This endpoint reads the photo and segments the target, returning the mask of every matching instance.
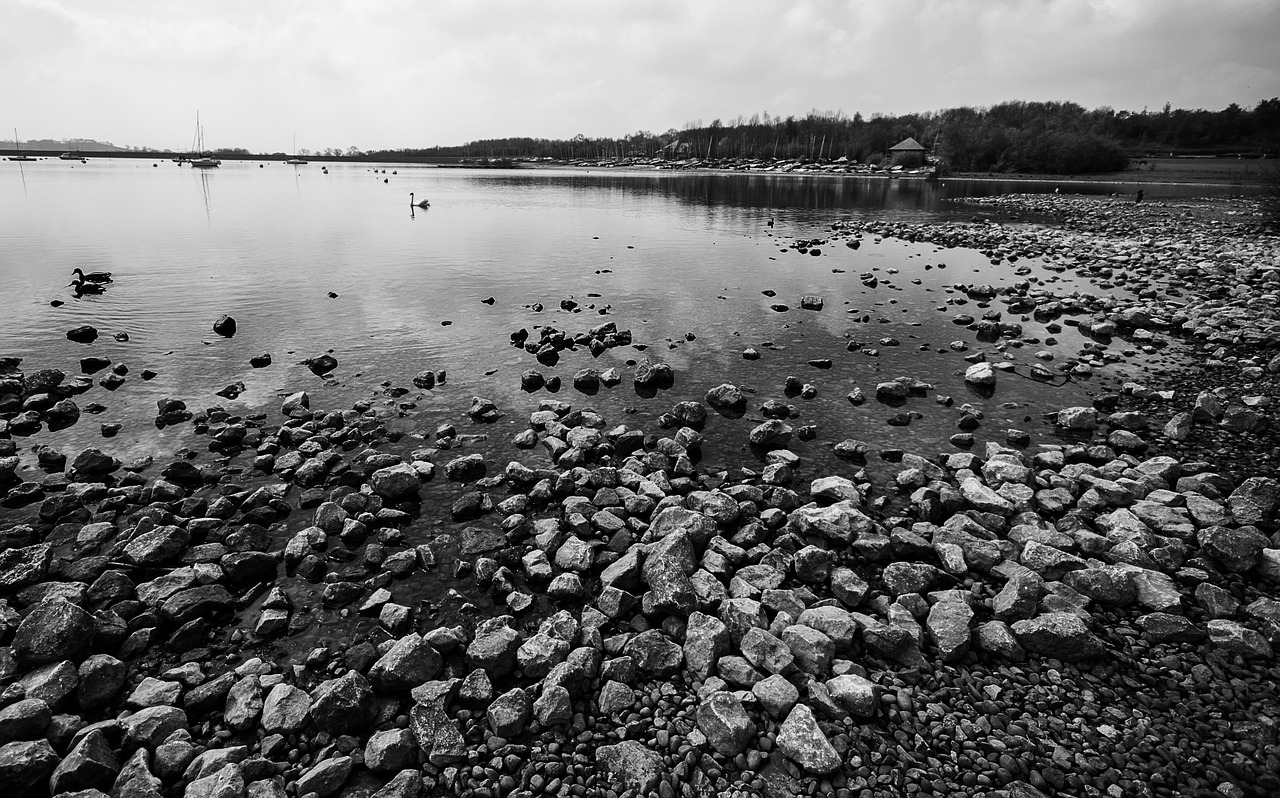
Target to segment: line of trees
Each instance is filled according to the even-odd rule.
[[[1280,99],[1273,98],[1247,110],[1233,104],[1220,111],[1172,109],[1168,104],[1159,112],[1116,111],[1108,107],[1088,110],[1075,103],[1010,101],[986,108],[963,107],[905,115],[846,116],[843,112],[812,110],[804,116],[772,116],[766,111],[726,122],[696,120],[658,134],[644,129],[624,136],[590,138],[580,134],[568,140],[519,137],[479,140],[456,146],[367,152],[371,157],[543,158],[573,160],[614,158],[787,159],[830,162],[842,158],[861,163],[882,163],[890,146],[912,136],[952,169],[964,171],[1011,171],[1041,173],[1109,172],[1124,168],[1129,158],[1157,152],[1211,154],[1232,151],[1280,154]]]

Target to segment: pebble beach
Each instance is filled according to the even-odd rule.
[[[800,408],[727,382],[674,402],[667,392],[687,378],[653,351],[638,352],[634,368],[554,372],[560,355],[631,348],[632,333],[610,321],[500,333],[526,362],[518,384],[538,405],[499,446],[485,434],[512,411],[485,397],[411,441],[392,402],[322,408],[301,384],[265,411],[243,414],[178,394],[157,403],[155,425],[197,435],[206,449],[125,456],[128,431],[102,429],[102,443],[69,453],[42,444],[46,431],[87,424],[118,368],[107,359],[51,364],[0,356],[0,780],[14,796],[249,798],[359,796],[662,796],[987,796],[1271,796],[1280,793],[1280,424],[1280,244],[1253,198],[1178,199],[1021,194],[973,200],[971,221],[845,220],[787,254],[900,240],[980,252],[993,263],[1035,264],[1036,274],[1069,274],[1100,289],[1062,291],[1043,279],[953,284],[954,360],[973,396],[950,398],[911,373],[848,390],[850,413],[890,413],[888,425],[910,425],[913,411],[956,418],[946,446],[913,449],[810,424]],[[981,399],[999,402],[1007,381],[1077,382],[1171,351],[1178,365],[1131,373],[1087,402],[1028,409],[1051,434],[989,430]],[[651,426],[595,411],[591,397],[623,383],[665,409]],[[1021,328],[1028,321],[1084,337],[1077,351],[1050,352]],[[387,397],[444,389],[450,375],[426,370]],[[823,362],[809,362],[818,376],[770,387],[790,399],[821,390]],[[817,439],[841,465],[808,479],[806,447]],[[732,468],[701,457],[716,443],[745,453]],[[838,311],[797,289],[797,313]],[[326,376],[338,363],[319,355],[307,367]],[[93,341],[99,330],[79,327],[66,335]],[[867,344],[851,341],[845,356],[866,355]]]

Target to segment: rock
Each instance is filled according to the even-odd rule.
[[[337,368],[338,362],[335,358],[328,354],[324,354],[317,357],[306,359],[299,364],[306,365],[316,376],[323,376]]]
[[[282,682],[273,686],[264,700],[261,715],[261,725],[268,733],[293,733],[303,728],[309,719],[311,706],[311,697],[304,691],[292,685]]]
[[[673,676],[678,673],[683,664],[683,650],[663,634],[660,630],[651,629],[640,633],[626,643],[623,650],[625,654],[633,659],[638,670],[647,675],[661,679]]]
[[[706,403],[718,412],[733,417],[740,417],[745,413],[748,401],[745,393],[735,385],[726,383],[714,387],[708,390],[705,396]]]
[[[0,746],[0,784],[5,785],[5,790],[20,796],[26,790],[37,784],[43,786],[59,762],[59,758],[47,740],[42,739],[35,741],[10,742]]]
[[[964,377],[966,383],[982,388],[994,388],[997,380],[995,371],[991,364],[984,362],[980,362],[967,367]]]
[[[1210,640],[1213,645],[1226,651],[1248,657],[1271,659],[1274,653],[1271,643],[1258,632],[1234,621],[1222,619],[1209,620],[1207,627]]]
[[[748,440],[753,447],[766,450],[777,449],[784,449],[789,443],[793,434],[793,429],[788,425],[777,419],[771,419],[753,428],[748,435]]]
[[[375,699],[371,685],[365,677],[354,671],[350,671],[341,677],[324,682],[311,692],[311,715],[317,726],[335,735],[358,733],[373,721],[376,711]]]
[[[381,497],[396,500],[417,493],[421,482],[418,471],[406,462],[373,471],[369,478],[370,487]]]
[[[213,773],[196,779],[188,784],[185,789],[183,798],[240,798],[245,792],[245,783],[238,763],[228,763]]]
[[[1058,426],[1068,430],[1083,431],[1091,431],[1098,428],[1097,410],[1092,407],[1077,406],[1059,410],[1057,415],[1056,422]]]
[[[729,650],[730,638],[727,627],[718,618],[695,611],[689,615],[683,648],[685,664],[697,678],[704,680],[714,673],[716,662]]]
[[[806,771],[817,774],[826,774],[835,771],[841,765],[841,759],[828,739],[819,727],[811,709],[806,704],[796,704],[781,725],[777,737],[777,744],[780,751]]]
[[[97,329],[90,325],[82,325],[69,330],[66,334],[66,339],[79,343],[91,343],[97,338],[99,334]]]
[[[490,704],[487,713],[487,719],[491,729],[495,735],[506,738],[511,738],[521,734],[531,717],[532,707],[528,694],[522,687],[515,687],[499,696]]]
[[[574,716],[571,695],[568,689],[560,685],[552,685],[544,688],[542,693],[533,705],[533,716],[541,727],[546,728],[557,725],[565,725],[571,722]]]
[[[969,649],[971,639],[970,624],[974,616],[973,610],[963,600],[944,600],[933,605],[928,614],[925,625],[930,638],[938,648],[943,662],[953,662],[962,659]]]
[[[862,503],[862,493],[850,479],[838,476],[828,476],[813,480],[810,487],[810,493],[813,498],[828,503],[846,501],[855,505]]]
[[[1030,652],[1047,657],[1051,657],[1070,662],[1099,657],[1107,653],[1104,645],[1088,628],[1078,615],[1068,612],[1049,612],[1032,619],[1018,621],[1011,626],[1021,645]]]
[[[1280,481],[1266,477],[1253,477],[1246,480],[1227,497],[1226,503],[1236,521],[1241,524],[1252,525],[1274,520],[1275,513],[1280,504]]]
[[[22,547],[10,548],[0,552],[0,593],[11,593],[45,579],[51,561],[52,545],[47,543]]]
[[[686,615],[693,610],[696,603],[695,595],[690,576],[697,566],[693,545],[688,535],[681,530],[667,535],[652,545],[644,561],[642,571],[644,580],[650,589],[645,600],[653,611]]]
[[[938,569],[931,565],[920,563],[896,562],[890,564],[883,569],[882,576],[886,590],[892,595],[897,596],[912,593],[926,593],[931,589],[941,575]]]
[[[217,334],[224,337],[233,337],[237,330],[237,324],[235,319],[228,315],[222,315],[217,319],[213,325],[213,331]]]
[[[78,657],[91,643],[97,627],[93,617],[79,607],[63,598],[57,597],[42,603],[30,611],[19,625],[12,642],[13,654],[18,661],[31,665],[39,665]]]
[[[612,716],[631,709],[635,704],[635,691],[625,683],[609,679],[601,690],[597,703],[601,712],[606,716]]]
[[[775,719],[784,719],[799,699],[799,690],[784,677],[777,673],[758,682],[751,688],[752,692],[768,714]]]
[[[369,739],[364,748],[364,763],[370,770],[380,773],[395,773],[417,765],[419,748],[411,730],[399,728],[375,732]]]
[[[0,745],[16,740],[32,740],[43,736],[52,718],[52,713],[46,701],[33,698],[27,698],[18,701],[0,710]]]
[[[310,402],[308,393],[304,391],[300,391],[286,397],[281,406],[281,414],[290,418],[296,418],[310,416]]]
[[[168,706],[158,706],[139,710],[122,721],[126,738],[135,744],[153,749],[176,731],[189,729],[186,713],[182,709]]]
[[[417,704],[410,710],[410,728],[419,745],[432,765],[440,767],[465,759],[467,755],[467,744],[454,721],[446,714],[442,708]]]
[[[616,744],[601,746],[595,751],[599,764],[619,782],[624,789],[634,791],[639,794],[646,795],[657,790],[659,783],[665,779],[666,769],[661,756],[636,740],[626,740]]]
[[[50,791],[55,794],[91,788],[106,790],[111,788],[120,770],[120,763],[102,731],[96,729],[86,733],[57,767],[50,778]]]
[[[422,776],[420,771],[416,767],[409,769],[403,770],[394,777],[384,786],[372,794],[371,798],[420,798],[422,791]],[[271,796],[271,798],[284,798],[283,793],[279,796]],[[246,798],[259,798],[251,795]]]
[[[711,746],[720,754],[727,757],[733,757],[744,751],[756,733],[756,727],[739,699],[730,692],[718,691],[703,699],[695,713],[695,718],[698,728],[706,737]]]
[[[472,667],[483,669],[494,677],[502,677],[514,670],[521,639],[520,634],[508,625],[515,620],[510,616],[500,616],[480,623],[477,627],[472,641],[467,648],[467,658]]]
[[[228,693],[223,714],[224,720],[230,728],[240,731],[246,730],[256,725],[264,704],[261,685],[256,675],[247,675],[236,681]]]
[[[368,672],[368,677],[375,687],[384,691],[408,690],[436,677],[442,666],[441,655],[417,633],[412,633],[394,642],[385,654],[375,662]]]
[[[311,794],[324,798],[337,794],[348,778],[354,765],[354,759],[349,756],[337,756],[322,761],[311,768],[298,779],[296,786],[298,795],[303,796]]]
[[[1158,643],[1193,643],[1204,639],[1206,633],[1185,617],[1162,612],[1155,612],[1139,617],[1135,623],[1151,641]]]
[[[853,674],[844,674],[825,681],[825,686],[832,700],[852,715],[865,718],[874,716],[878,711],[880,702],[879,690],[875,684],[864,677]]]

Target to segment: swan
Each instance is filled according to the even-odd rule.
[[[412,191],[410,195],[411,206],[421,208],[428,208],[430,204],[429,200],[425,199],[416,203],[414,201],[414,194]]]
[[[99,283],[87,282],[80,280],[68,284],[73,287],[74,293],[78,296],[89,294],[102,294],[105,290],[105,286]]]
[[[112,272],[95,272],[86,274],[78,267],[73,270],[73,274],[77,276],[79,281],[83,282],[98,283],[98,284],[112,282]]]

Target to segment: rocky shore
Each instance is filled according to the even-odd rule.
[[[1005,374],[1001,355],[1021,339],[1018,317],[1078,328],[1091,342],[1072,358],[1045,361],[1033,378],[1050,380],[1107,368],[1126,350],[1187,349],[1195,366],[1134,381],[1086,406],[1040,408],[1060,436],[1029,447],[1021,434],[975,445],[980,410],[963,414],[950,450],[909,452],[846,439],[833,447],[847,469],[801,482],[795,444],[813,435],[731,383],[673,405],[650,430],[590,410],[591,392],[630,379],[644,401],[659,402],[677,376],[661,362],[573,377],[581,401],[547,396],[511,443],[522,455],[503,464],[475,434],[506,411],[478,396],[462,419],[438,425],[429,446],[407,447],[384,405],[321,410],[301,390],[266,412],[246,416],[166,398],[155,423],[192,430],[209,451],[122,461],[108,443],[67,454],[40,443],[41,431],[82,423],[76,398],[101,383],[8,358],[0,364],[0,777],[11,795],[255,797],[312,796],[970,796],[1268,796],[1280,793],[1280,480],[1280,426],[1280,247],[1259,230],[1248,200],[1153,203],[1056,195],[989,199],[992,214],[1056,218],[1058,225],[856,223],[837,225],[814,248],[888,237],[980,250],[995,262],[1028,260],[1130,291],[1134,299],[1055,293],[1047,283],[960,287],[988,312],[956,322],[977,339],[964,379],[990,397]],[[580,339],[548,328],[511,340],[544,366],[573,344],[595,351],[630,344],[627,334],[605,324]],[[450,616],[410,595],[428,578],[487,599]],[[755,457],[731,469],[706,468],[699,455],[712,435],[739,435]],[[315,631],[319,612],[368,620],[360,637]],[[886,403],[930,388],[905,376],[865,389]],[[548,389],[546,377],[530,368],[521,383],[530,394]],[[890,465],[889,485],[869,478],[867,459]],[[413,384],[437,389],[445,375],[424,371]]]

